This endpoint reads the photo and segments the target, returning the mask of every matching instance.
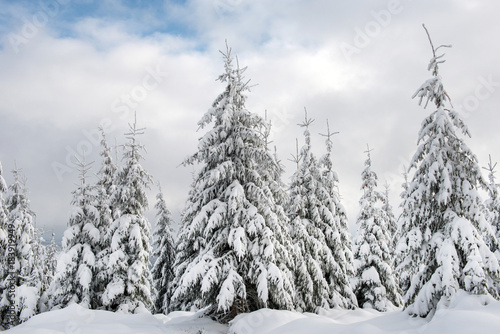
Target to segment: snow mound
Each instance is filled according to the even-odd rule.
[[[484,296],[474,296],[460,290],[451,302],[449,307],[439,309],[431,320],[419,318],[413,318],[405,312],[395,311],[383,313],[370,309],[358,309],[353,311],[345,310],[320,310],[319,315],[308,313],[303,314],[286,311],[276,311],[264,309],[248,314],[240,315],[232,321],[229,333],[234,334],[249,334],[253,333],[264,334],[300,334],[307,333],[322,334],[341,333],[358,334],[400,333],[411,334],[423,333],[430,334],[444,334],[448,333],[459,334],[479,333],[484,334],[496,334],[500,332],[500,302]]]
[[[144,333],[153,334],[158,333],[181,334],[192,333],[215,334],[227,333],[227,326],[219,324],[209,319],[200,317],[202,313],[184,312],[172,312],[168,316],[159,314],[153,316],[149,313],[133,314],[122,314],[105,311],[90,310],[82,307],[76,304],[72,304],[64,309],[43,313],[32,318],[27,322],[9,330],[3,333],[10,334],[68,334],[66,333],[79,334],[89,333],[96,334],[135,334]]]
[[[474,296],[460,290],[446,308],[442,307],[437,310],[432,320],[411,317],[406,312],[396,311],[383,313],[372,309],[342,310],[337,309],[322,310],[317,314],[263,309],[252,313],[239,315],[231,322],[230,327],[219,324],[209,319],[201,317],[204,312],[173,312],[168,315],[152,315],[148,313],[136,314],[121,314],[104,311],[89,310],[78,305],[73,304],[64,309],[48,312],[35,316],[25,323],[5,332],[7,334],[64,334],[68,333],[117,334],[163,333],[176,334],[219,334],[223,333],[238,334],[301,334],[306,333],[323,334],[367,334],[394,333],[417,334],[423,333],[430,334],[465,333],[498,334],[500,327],[500,302],[484,296]]]

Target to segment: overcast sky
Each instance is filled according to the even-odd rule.
[[[466,141],[478,158],[481,166],[486,166],[489,153],[494,161],[499,160],[500,53],[499,24],[500,2],[484,0],[352,1],[328,0],[211,0],[172,1],[80,0],[0,1],[0,158],[8,184],[12,181],[11,171],[16,163],[27,177],[32,208],[37,213],[37,226],[57,233],[59,239],[67,224],[72,191],[78,181],[78,174],[69,162],[71,156],[87,150],[87,159],[100,163],[96,129],[101,123],[105,128],[111,145],[124,143],[123,135],[136,109],[139,125],[148,128],[140,140],[146,145],[144,166],[162,186],[173,217],[178,221],[191,183],[193,168],[178,167],[185,157],[195,152],[198,138],[197,123],[225,86],[215,80],[224,70],[220,50],[224,49],[226,38],[242,66],[248,66],[246,76],[254,86],[248,96],[247,109],[264,116],[265,109],[273,124],[272,140],[288,170],[283,181],[288,182],[295,165],[288,160],[295,149],[295,137],[303,144],[302,130],[296,125],[303,119],[304,106],[315,121],[311,127],[314,151],[318,156],[324,153],[324,138],[317,134],[326,132],[326,118],[332,131],[340,132],[334,139],[334,165],[340,179],[340,190],[351,224],[355,224],[367,143],[372,149],[373,170],[379,175],[379,184],[390,183],[392,205],[397,208],[402,179],[401,172],[415,151],[421,122],[433,109],[423,109],[411,96],[430,75],[426,68],[432,53],[422,23],[428,27],[435,45],[453,44],[446,52],[446,63],[441,66],[443,81],[455,107],[461,111],[472,137]],[[154,205],[155,187],[150,195],[150,209]],[[154,210],[148,210],[148,215],[154,223]]]

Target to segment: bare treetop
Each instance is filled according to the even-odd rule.
[[[368,143],[367,146],[367,150],[363,152],[366,153],[367,153],[369,160],[371,157],[370,153],[374,150],[372,148],[371,150]]]
[[[305,115],[304,122],[296,125],[299,125],[301,127],[306,127],[307,131],[308,129],[309,125],[313,123],[314,121],[314,119],[312,119],[308,118],[307,111],[307,110],[304,106]]]
[[[335,132],[331,133],[330,130],[329,123],[328,119],[326,120],[327,124],[327,134],[323,134],[319,133],[319,135],[326,137],[327,137],[328,142],[329,141],[331,141],[331,137],[336,134],[338,134],[341,132]]]
[[[436,48],[434,46],[428,30],[425,26],[424,24],[422,25],[428,37],[432,50],[433,54],[433,58],[432,58],[428,68],[429,70],[433,69],[433,75],[437,76],[438,74],[438,65],[445,62],[445,60],[439,60],[445,55],[444,53],[440,55],[436,55],[436,52],[441,48],[450,48],[453,46],[451,45],[441,45]]]
[[[299,168],[299,164],[302,157],[300,153],[299,152],[298,144],[298,140],[296,137],[296,154],[291,154],[292,158],[287,160],[296,163],[297,167],[297,171]]]

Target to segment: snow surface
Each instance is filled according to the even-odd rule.
[[[106,334],[170,333],[215,334],[225,333],[236,334],[282,334],[305,333],[324,334],[337,333],[361,334],[396,333],[415,334],[419,333],[434,334],[463,334],[467,333],[496,334],[500,332],[500,302],[484,296],[472,296],[460,290],[451,302],[449,307],[438,309],[432,320],[410,317],[406,312],[396,311],[383,313],[368,309],[346,310],[323,310],[316,314],[264,309],[248,314],[243,314],[234,319],[229,326],[219,324],[209,319],[200,317],[202,312],[173,312],[168,315],[134,314],[121,314],[104,311],[89,310],[74,304],[64,309],[41,314],[34,317],[25,323],[5,332],[7,334],[83,333]]]

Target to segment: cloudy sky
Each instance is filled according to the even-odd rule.
[[[284,181],[288,182],[295,165],[288,160],[295,151],[295,138],[303,142],[302,131],[297,125],[303,118],[304,106],[315,121],[312,126],[314,152],[320,156],[323,152],[327,118],[332,131],[341,132],[334,137],[334,164],[340,178],[340,191],[352,225],[356,219],[366,144],[372,148],[373,167],[380,179],[379,184],[389,182],[393,207],[398,205],[403,166],[408,164],[415,150],[421,122],[433,108],[424,109],[410,96],[430,75],[426,68],[432,52],[421,23],[426,23],[435,44],[453,44],[446,52],[446,63],[441,66],[443,81],[455,107],[461,111],[472,136],[467,142],[485,167],[490,153],[494,161],[500,160],[499,144],[500,68],[499,22],[500,2],[483,0],[393,0],[389,1],[291,0],[136,0],[22,0],[0,1],[0,160],[8,183],[12,182],[11,171],[16,163],[26,174],[32,208],[37,213],[37,225],[61,235],[67,223],[72,191],[78,181],[78,175],[69,158],[86,150],[87,159],[99,166],[97,127],[101,124],[106,130],[110,144],[123,144],[123,135],[136,110],[139,125],[148,128],[141,140],[146,146],[144,166],[161,183],[174,218],[178,220],[189,189],[193,168],[178,166],[186,156],[195,152],[198,138],[197,123],[224,86],[215,80],[224,69],[220,53],[227,39],[253,86],[247,105],[249,110],[264,115],[265,109],[273,124],[272,140],[288,170]],[[152,205],[156,190],[152,188],[150,199]],[[147,213],[153,219],[154,211]]]

